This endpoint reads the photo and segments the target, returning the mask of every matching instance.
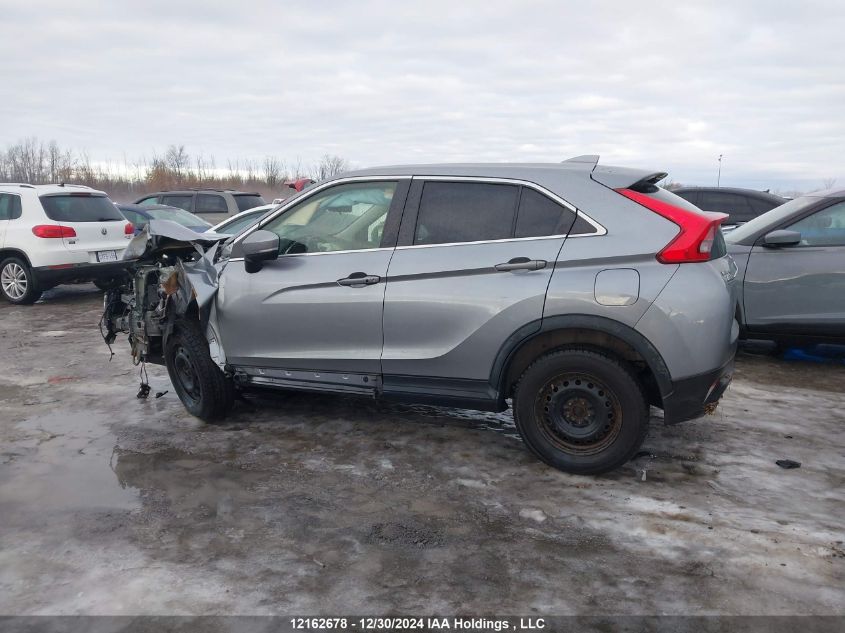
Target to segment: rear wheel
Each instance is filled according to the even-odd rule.
[[[38,300],[42,294],[35,280],[31,269],[23,259],[16,257],[10,257],[0,262],[0,291],[5,299],[14,304],[31,304]]]
[[[637,452],[645,437],[648,426],[648,406],[642,387],[627,366],[613,357],[589,349],[566,349],[544,355],[527,368],[518,382],[514,397],[514,413],[517,428],[529,449],[545,462],[563,471],[578,474],[598,474],[610,471],[625,463]]]
[[[198,324],[186,319],[177,323],[168,340],[165,352],[165,361],[171,381],[178,396],[188,411],[193,415],[205,421],[210,422],[223,419],[231,410],[234,400],[234,388],[231,380],[227,378],[210,357],[207,341],[201,332]]]

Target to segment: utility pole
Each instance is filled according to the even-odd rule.
[[[718,168],[717,183],[717,189],[720,185],[721,165],[723,156],[721,153],[718,158],[718,162],[719,164]]]

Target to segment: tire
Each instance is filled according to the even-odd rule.
[[[104,292],[107,292],[109,290],[117,288],[126,283],[125,278],[117,277],[109,277],[111,278],[93,280],[93,284],[99,289]]]
[[[24,305],[32,304],[39,299],[42,293],[28,264],[22,259],[18,257],[10,257],[0,261],[0,292],[5,299],[13,304]]]
[[[198,323],[186,320],[177,322],[173,332],[168,339],[165,351],[165,363],[173,386],[178,396],[189,413],[207,422],[221,421],[230,411],[234,402],[234,388],[231,380],[227,378],[210,357],[207,340],[201,332]]]
[[[627,365],[613,357],[591,349],[569,348],[549,353],[539,358],[524,371],[517,384],[513,401],[516,426],[528,448],[544,462],[562,471],[575,474],[592,475],[606,473],[626,463],[640,448],[648,429],[649,409],[643,388]]]

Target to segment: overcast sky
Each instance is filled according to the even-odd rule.
[[[845,186],[845,3],[841,0],[672,1],[438,1],[413,2],[152,1],[124,2],[0,0],[0,146],[30,135],[87,151],[94,160],[131,160],[163,151],[170,143],[183,144],[191,154],[213,155],[220,166],[227,158],[260,159],[269,154],[307,164],[327,153],[341,155],[357,166],[432,161],[554,161],[584,153],[601,153],[603,163],[668,170],[674,180],[692,184],[715,184],[718,154],[724,154],[722,185],[809,190],[834,177]]]

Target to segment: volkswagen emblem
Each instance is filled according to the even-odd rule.
[[[101,234],[105,236],[107,233],[107,229],[105,228],[101,228]]]

